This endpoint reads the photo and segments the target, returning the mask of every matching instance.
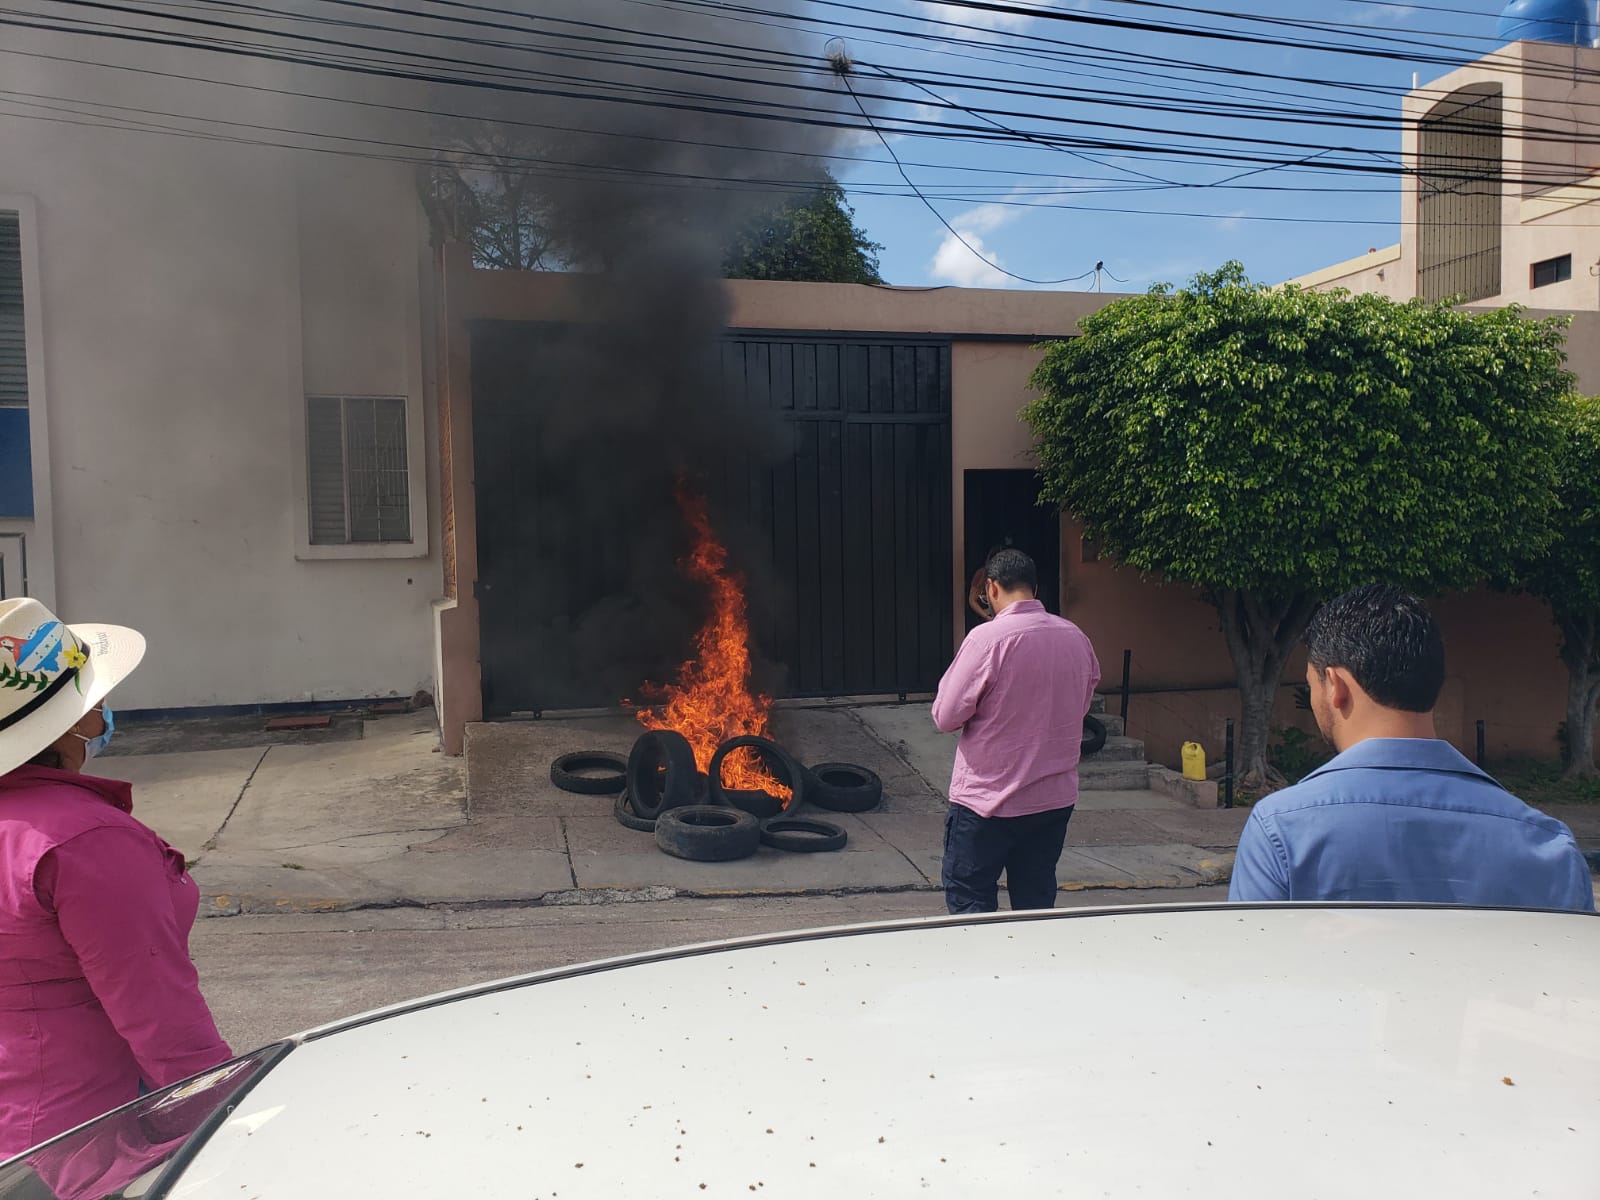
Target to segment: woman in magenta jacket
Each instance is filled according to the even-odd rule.
[[[135,631],[111,626],[65,626],[34,599],[0,601],[0,1161],[151,1091],[230,1059],[200,990],[186,944],[198,908],[198,890],[186,872],[184,856],[132,816],[131,786],[82,774],[84,763],[108,740],[113,723],[104,698],[143,659],[144,639]]]

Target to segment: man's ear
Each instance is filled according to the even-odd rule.
[[[1354,693],[1351,678],[1343,668],[1329,666],[1324,673],[1328,690],[1327,699],[1334,710],[1342,712],[1347,711],[1350,706]]]

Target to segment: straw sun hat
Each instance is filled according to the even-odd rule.
[[[0,600],[0,775],[12,771],[57,741],[102,701],[112,688],[136,668],[145,654],[145,638],[134,630],[110,625],[66,625],[35,599]]]

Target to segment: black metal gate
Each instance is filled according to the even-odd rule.
[[[950,657],[952,638],[950,348],[948,340],[905,335],[731,334],[718,348],[724,398],[768,413],[787,436],[782,455],[720,454],[699,472],[714,513],[739,519],[734,561],[752,573],[750,620],[755,652],[779,670],[766,683],[781,695],[881,694],[932,690]],[[616,595],[626,587],[629,540],[649,536],[635,511],[608,509],[603,490],[574,491],[567,474],[574,468],[548,430],[553,412],[570,401],[549,383],[550,341],[562,327],[493,322],[474,327],[473,410],[484,708],[487,715],[614,704],[651,673],[688,655],[688,627],[652,627],[648,597]]]

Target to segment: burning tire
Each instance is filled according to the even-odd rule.
[[[811,853],[841,850],[847,845],[848,836],[845,830],[829,822],[809,819],[781,817],[764,823],[760,830],[760,841],[767,846],[780,850],[801,853]]]
[[[633,813],[629,792],[625,789],[615,797],[613,811],[616,821],[626,828],[640,832],[655,832],[657,821],[639,817]]]
[[[806,799],[818,808],[839,812],[863,812],[878,807],[882,798],[882,781],[874,772],[854,764],[840,763],[823,763],[806,769]]]
[[[658,847],[665,853],[686,860],[708,862],[742,859],[755,853],[763,839],[761,824],[754,816],[734,808],[705,805],[694,805],[664,810],[654,825]]]
[[[755,752],[778,782],[789,788],[793,795],[786,808],[793,812],[807,796],[805,773],[796,760],[783,748],[768,738],[743,734],[722,743],[713,755],[708,769],[710,802],[714,805],[726,805],[751,813],[760,819],[775,816],[785,808],[781,798],[765,791],[727,788],[723,784],[722,768],[726,757],[735,750],[747,748]]]
[[[697,768],[692,748],[682,735],[669,730],[652,730],[641,735],[634,744],[626,766],[626,783],[634,813],[641,818],[654,821],[664,811],[695,804]]]
[[[619,755],[601,751],[584,751],[560,755],[551,763],[550,772],[552,783],[557,787],[569,792],[593,795],[614,795],[625,786],[627,759]]]
[[[1081,755],[1086,757],[1099,751],[1104,747],[1107,737],[1107,730],[1104,724],[1092,716],[1085,716],[1083,726]]]

